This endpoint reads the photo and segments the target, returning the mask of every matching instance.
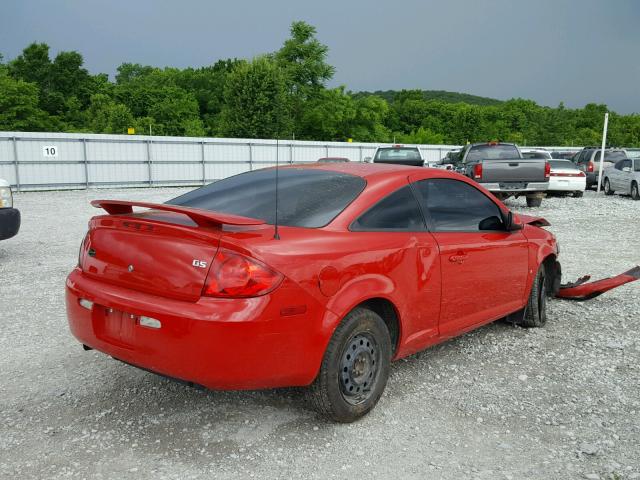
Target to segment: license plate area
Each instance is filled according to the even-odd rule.
[[[94,328],[98,337],[106,341],[124,346],[131,346],[135,343],[137,330],[138,316],[115,309],[98,305],[94,305]]]
[[[503,190],[522,190],[527,188],[528,184],[529,183],[523,182],[505,182],[503,183],[499,183],[500,189]]]

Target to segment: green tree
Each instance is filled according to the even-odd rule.
[[[278,64],[265,56],[255,58],[252,62],[241,63],[230,73],[227,79],[224,91],[224,97],[225,103],[221,113],[221,130],[224,135],[247,138],[273,138],[288,134],[291,130],[291,126],[285,77]]]
[[[36,84],[14,79],[8,73],[7,69],[4,65],[0,65],[0,130],[15,131],[37,131],[46,130],[50,125],[47,114],[38,107],[38,88]]]
[[[292,120],[296,136],[301,138],[309,135],[297,126],[303,121],[308,102],[323,94],[325,83],[333,77],[335,68],[327,63],[328,47],[319,42],[315,37],[317,29],[303,21],[296,21],[291,24],[290,31],[290,36],[283,45],[274,55],[275,60],[285,76],[290,98]],[[317,107],[317,102],[313,102],[312,107]]]
[[[133,116],[128,108],[122,104],[116,103],[109,97],[103,94],[97,94],[91,97],[91,102],[87,113],[90,130],[97,133],[108,133],[123,134],[127,133],[127,129],[132,126],[134,121]]]

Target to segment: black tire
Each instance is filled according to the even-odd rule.
[[[608,178],[605,178],[604,183],[604,194],[607,195],[612,195],[616,192],[615,191],[611,189],[610,183]]]
[[[357,308],[348,314],[335,331],[326,349],[319,373],[312,385],[307,390],[307,398],[316,410],[322,415],[336,422],[350,423],[364,416],[376,405],[384,390],[388,379],[392,352],[390,335],[386,325],[380,316],[370,310],[363,308]]]
[[[542,201],[542,197],[531,197],[527,196],[526,198],[527,206],[530,207],[537,207],[541,206]]]
[[[575,191],[572,196],[575,198],[579,198],[583,197],[584,191]]]
[[[631,186],[631,196],[633,200],[640,200],[640,193],[638,183],[634,181]]]
[[[544,326],[547,320],[546,311],[547,287],[547,279],[545,266],[541,265],[536,275],[524,313],[519,322],[520,326],[527,328],[540,327]]]

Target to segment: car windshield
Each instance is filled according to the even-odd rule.
[[[486,144],[482,145],[476,145],[471,147],[467,155],[466,160],[467,162],[485,159],[511,159],[520,158],[518,150],[514,145],[494,144]]]
[[[568,160],[556,160],[554,159],[549,161],[550,165],[552,169],[567,169],[578,170],[578,167],[572,162]]]
[[[386,161],[421,160],[421,157],[418,148],[412,147],[390,147],[388,148],[379,148],[377,151],[373,160],[374,162],[381,161]]]
[[[365,188],[366,183],[363,178],[346,173],[306,168],[283,168],[278,171],[278,224],[286,226],[317,228],[327,225],[353,201]],[[275,169],[269,168],[245,173],[224,179],[202,187],[168,201],[169,204],[178,205],[261,219],[272,225],[275,221]]]

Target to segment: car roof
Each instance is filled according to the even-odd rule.
[[[284,169],[309,169],[333,171],[343,173],[354,175],[367,179],[402,177],[407,177],[416,174],[422,174],[425,178],[438,177],[455,178],[458,174],[452,173],[442,169],[409,166],[386,163],[345,162],[343,163],[302,163],[278,167]]]
[[[497,146],[501,145],[512,146],[516,146],[516,144],[515,143],[501,142],[477,142],[479,143],[474,143],[470,144],[471,147],[485,145]]]

